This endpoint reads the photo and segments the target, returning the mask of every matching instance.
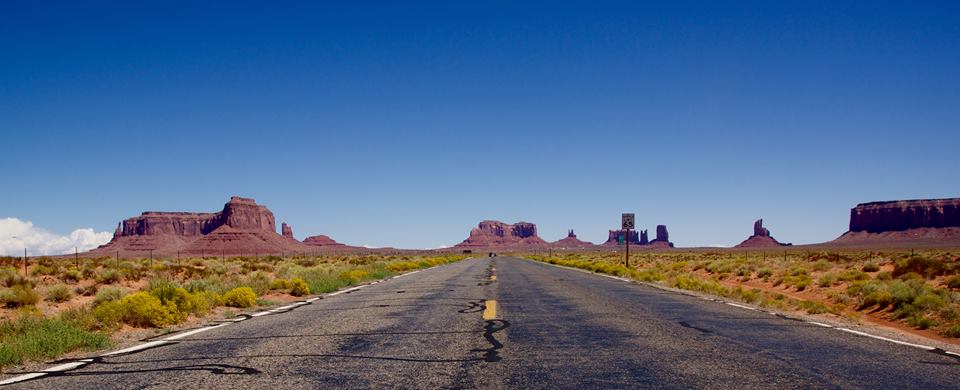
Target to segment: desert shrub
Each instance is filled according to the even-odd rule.
[[[68,286],[62,284],[58,284],[50,287],[47,292],[46,300],[59,303],[68,301],[72,296],[72,294]]]
[[[172,291],[172,296],[168,301],[164,301],[164,303],[171,302],[175,305],[178,311],[184,316],[189,314],[202,315],[208,311],[212,305],[214,299],[208,299],[205,293],[190,293],[185,288],[177,287]]]
[[[943,261],[924,256],[919,254],[915,254],[895,263],[895,268],[893,274],[895,277],[909,272],[913,272],[927,277],[928,278],[942,274],[945,270]]]
[[[75,283],[83,278],[81,271],[74,269],[68,270],[63,272],[60,277],[64,282],[71,283]]]
[[[831,266],[830,262],[826,260],[822,259],[820,260],[819,260],[813,264],[812,269],[815,271],[821,272],[829,270]]]
[[[931,292],[924,292],[913,300],[912,304],[923,309],[929,309],[927,310],[937,309],[941,307],[945,304],[944,300],[938,295]]]
[[[118,299],[112,301],[107,301],[95,306],[92,311],[93,316],[103,328],[112,328],[117,326],[123,321],[125,314],[125,308]]]
[[[960,275],[955,275],[945,281],[947,287],[952,288],[950,289],[960,290]]]
[[[39,296],[30,285],[15,285],[9,290],[0,293],[0,298],[6,307],[15,308],[35,305],[39,300]]]
[[[819,314],[831,312],[830,308],[823,304],[818,302],[805,300],[798,303],[798,307],[803,310],[810,314]]]
[[[251,287],[258,296],[266,294],[270,291],[270,280],[269,276],[262,272],[255,272],[244,280],[243,284],[249,287]]]
[[[109,336],[96,332],[88,332],[78,325],[61,319],[43,318],[32,316],[29,316],[0,322],[0,367],[15,364],[20,364],[27,360],[49,359],[74,350],[89,350],[107,347],[110,343]]]
[[[59,273],[57,268],[53,266],[43,265],[36,265],[31,272],[31,276],[50,276],[55,275]]]
[[[884,272],[879,272],[876,276],[877,281],[878,280],[892,280],[892,273],[887,271],[882,271]]]
[[[847,281],[866,280],[870,279],[870,276],[864,272],[853,269],[849,269],[842,272],[839,276],[839,280],[843,281]]]
[[[290,294],[297,297],[309,295],[310,291],[309,287],[306,282],[302,279],[299,278],[295,278],[290,280],[289,284],[291,285],[291,290]]]
[[[85,286],[79,285],[75,287],[74,291],[77,295],[86,296],[92,296],[96,295],[98,291],[98,287],[95,283],[91,285]]]
[[[112,284],[116,283],[120,281],[121,277],[120,273],[112,269],[107,269],[109,270],[104,270],[98,273],[95,277],[96,282],[100,284]]]
[[[897,278],[904,281],[913,279],[918,280],[924,280],[923,276],[915,272],[909,272],[902,274]]]
[[[758,271],[757,276],[759,278],[765,279],[773,275],[773,271],[771,269],[767,268],[763,268]]]
[[[22,276],[14,271],[9,270],[4,272],[3,277],[2,283],[4,287],[26,286],[33,287],[34,285],[33,281]]]
[[[123,321],[133,326],[144,327],[162,327],[180,322],[184,319],[173,302],[162,303],[161,300],[147,292],[137,292],[121,299],[118,304],[122,306],[123,314]]]
[[[947,306],[940,310],[940,315],[944,320],[949,321],[955,321],[960,320],[960,305],[953,304],[948,306]]]
[[[875,291],[868,294],[864,297],[863,301],[859,307],[860,310],[873,306],[877,306],[880,310],[890,305],[894,302],[894,298],[888,291],[884,290]]]
[[[180,288],[179,284],[168,279],[162,278],[150,279],[147,290],[150,294],[164,302],[172,301],[174,297],[176,288]]]
[[[81,271],[81,273],[84,279],[91,279],[95,278],[97,274],[96,269],[95,267],[84,267]]]
[[[118,287],[113,287],[109,286],[103,288],[96,292],[96,296],[93,302],[93,306],[97,306],[101,304],[109,302],[118,301],[122,298],[124,294],[123,290]]]
[[[876,263],[870,262],[868,262],[863,265],[862,270],[864,272],[876,272],[880,270],[880,268]]]
[[[941,333],[943,336],[947,337],[956,338],[960,338],[960,324],[956,324],[945,328]]]
[[[825,273],[819,277],[817,284],[821,287],[830,287],[836,282],[837,278],[835,274],[831,273]]]
[[[916,314],[909,316],[906,321],[910,325],[919,329],[926,329],[937,324],[934,320],[923,315],[917,312]]]
[[[289,285],[288,281],[284,279],[275,279],[270,282],[270,290],[280,290],[290,288]]]
[[[238,287],[227,292],[224,296],[224,302],[227,307],[248,308],[255,305],[257,296],[255,292],[249,287]]]
[[[359,281],[367,277],[368,273],[363,270],[350,270],[352,271],[347,271],[340,274],[340,277],[351,282],[351,284]]]
[[[894,305],[897,306],[907,303],[912,303],[919,294],[919,287],[916,282],[922,283],[922,281],[915,280],[908,282],[894,281],[889,286],[889,290],[894,300]]]

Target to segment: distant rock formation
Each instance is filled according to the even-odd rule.
[[[127,219],[120,223],[112,241],[90,252],[100,254],[118,253],[124,256],[141,256],[147,252],[155,252],[159,255],[170,255],[174,253],[213,255],[227,254],[234,255],[241,254],[250,255],[310,250],[310,247],[276,233],[274,214],[263,205],[258,205],[253,199],[233,196],[220,212],[210,213],[144,211],[140,216]],[[284,224],[286,233],[290,228]]]
[[[624,238],[624,230],[608,230],[608,238],[604,245],[620,245],[621,241],[625,242]],[[640,245],[641,242],[639,234],[641,233],[635,230],[631,230],[629,236],[630,243],[633,245]]]
[[[758,219],[754,224],[753,231],[753,235],[734,247],[741,248],[754,248],[773,247],[788,246],[793,244],[784,244],[779,242],[771,236],[769,230],[763,226],[763,219]]]
[[[915,228],[933,228],[960,227],[960,198],[944,199],[909,200],[874,202],[859,204],[851,210],[850,217],[849,231],[875,233],[894,231],[902,231]]]
[[[295,240],[292,230],[292,229],[287,223],[283,222],[281,226],[281,235],[284,237]]]
[[[559,248],[581,248],[594,246],[592,243],[578,239],[572,228],[570,229],[566,237],[560,240],[551,243],[551,246]]]
[[[829,245],[895,246],[899,245],[944,246],[960,245],[960,198],[941,199],[903,200],[862,203],[851,209],[850,215],[849,230],[837,239],[824,244]]]
[[[316,236],[311,236],[304,239],[303,243],[307,245],[321,247],[332,247],[336,246],[343,247],[347,245],[337,242],[331,238],[325,235],[314,235]]]
[[[629,236],[630,244],[643,248],[671,248],[675,245],[669,241],[669,235],[665,225],[657,225],[656,232],[656,238],[650,242],[647,230],[631,230]],[[608,233],[608,240],[602,245],[611,246],[622,245],[620,242],[624,234],[624,230],[610,230]]]
[[[517,246],[546,246],[547,242],[538,237],[535,224],[527,222],[519,222],[512,224],[508,224],[498,221],[486,220],[479,223],[477,228],[472,229],[468,238],[454,247],[494,247]]]

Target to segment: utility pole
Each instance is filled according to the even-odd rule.
[[[78,247],[75,246],[75,259],[76,267],[79,271],[80,267],[80,264],[78,254]]]
[[[23,265],[24,273],[24,277],[27,277],[27,249],[25,246],[24,250]]]

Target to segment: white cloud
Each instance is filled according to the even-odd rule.
[[[719,248],[729,248],[733,247],[731,245],[721,244],[711,244],[713,245],[708,245],[708,247]]]
[[[19,256],[23,254],[23,249],[27,248],[29,256],[42,255],[56,255],[73,253],[75,247],[80,251],[86,251],[108,242],[113,237],[111,232],[96,232],[91,228],[77,229],[65,236],[55,234],[35,226],[29,221],[22,221],[16,218],[1,218],[0,223],[0,255],[11,256]]]

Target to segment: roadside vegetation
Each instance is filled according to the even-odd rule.
[[[631,254],[631,268],[624,267],[624,253],[555,253],[550,256],[528,255],[530,259],[684,289],[734,299],[763,307],[814,314],[831,314],[856,319],[866,316],[952,338],[960,338],[960,255],[948,251],[896,252],[851,251],[833,252],[773,252],[728,250],[713,252],[654,252]]]
[[[30,259],[25,277],[20,258],[0,257],[0,368],[28,361],[53,358],[72,351],[101,349],[110,346],[112,336],[140,328],[163,328],[206,317],[228,316],[236,310],[268,306],[314,294],[328,293],[341,288],[391,276],[403,272],[449,263],[463,259],[460,255],[402,256],[372,255],[347,255],[349,256],[263,257],[116,260],[112,258],[57,259],[49,258]]]

